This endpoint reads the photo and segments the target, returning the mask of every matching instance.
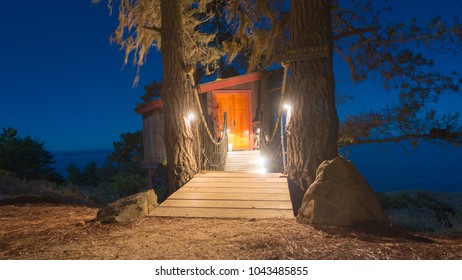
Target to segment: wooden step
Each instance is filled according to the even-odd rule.
[[[159,207],[154,211],[153,215],[160,217],[193,217],[216,218],[249,218],[247,219],[256,218],[293,218],[293,211],[291,210],[258,209],[231,209],[201,208],[186,208],[164,207]]]
[[[235,188],[231,186],[223,187],[197,187],[188,185],[182,188],[183,193],[213,193],[244,194],[283,194],[287,193],[286,186],[282,185],[278,188],[267,188],[263,187],[259,188]]]
[[[210,208],[218,208],[241,209],[275,209],[292,210],[292,206],[290,201],[264,201],[252,200],[246,201],[224,200],[185,200],[169,199],[162,203],[162,207],[187,207]]]
[[[197,199],[220,200],[254,200],[277,201],[290,201],[290,197],[288,192],[283,194],[269,194],[253,193],[249,194],[249,193],[244,194],[240,193],[196,193],[180,192],[176,192],[169,197],[175,199]]]

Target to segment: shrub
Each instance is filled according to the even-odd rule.
[[[43,142],[37,139],[33,139],[29,136],[22,138],[18,136],[18,131],[13,128],[3,128],[3,131],[0,135],[0,169],[12,172],[18,177],[28,179],[43,179],[58,182],[62,182],[62,177],[56,172],[52,166],[54,164],[53,155],[45,147]]]

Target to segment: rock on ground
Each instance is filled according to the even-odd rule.
[[[157,196],[151,188],[150,190],[135,194],[118,200],[108,205],[104,208],[98,211],[97,215],[96,220],[105,223],[116,223],[131,220],[145,216],[153,211],[158,205],[157,200]]]
[[[297,222],[308,224],[344,226],[366,225],[383,226],[390,226],[389,220],[384,213],[381,205],[367,182],[351,162],[342,157],[338,157],[332,160],[327,160],[321,163],[316,172],[316,179],[310,186],[304,196],[297,218]]]

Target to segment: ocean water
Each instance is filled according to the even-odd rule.
[[[385,144],[373,144],[354,146],[348,148],[348,153],[343,148],[340,153],[348,158],[357,168],[369,183],[373,190],[378,191],[396,191],[410,189],[418,189],[443,192],[462,192],[462,146],[457,147],[446,145],[442,145],[423,143],[415,150],[409,145],[400,145],[393,143]]]
[[[108,149],[102,149],[100,150],[73,151],[65,151],[53,152],[55,163],[55,168],[59,174],[67,178],[67,173],[66,168],[72,163],[81,169],[83,169],[87,163],[91,161],[95,161],[99,167],[106,161],[107,157],[112,151]]]
[[[341,150],[341,154],[351,161],[366,179],[374,191],[384,192],[411,189],[418,189],[443,192],[462,192],[462,147],[443,146],[423,143],[417,150],[413,150],[410,146],[388,143],[384,144],[364,145],[354,146]],[[100,167],[112,150],[94,150],[92,151],[77,151],[55,152],[56,169],[62,176],[67,176],[66,167],[73,163],[82,169],[89,161],[94,160]]]

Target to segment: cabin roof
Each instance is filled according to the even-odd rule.
[[[198,88],[199,93],[201,93],[219,89],[223,89],[238,85],[247,83],[259,80],[261,80],[263,76],[263,72],[261,71],[259,72],[255,72],[247,74],[236,76],[224,79],[221,79],[206,83],[199,85]]]
[[[157,109],[161,109],[163,105],[163,103],[161,99],[159,97],[158,99],[148,102],[136,107],[135,110],[137,114],[141,114]]]
[[[236,76],[224,79],[221,79],[199,85],[198,88],[199,93],[202,93],[215,90],[225,89],[231,87],[248,83],[262,79],[264,75],[264,71],[255,72]],[[149,112],[153,110],[157,110],[162,108],[163,104],[162,100],[159,98],[152,101],[139,105],[134,109],[137,114],[143,114]]]

